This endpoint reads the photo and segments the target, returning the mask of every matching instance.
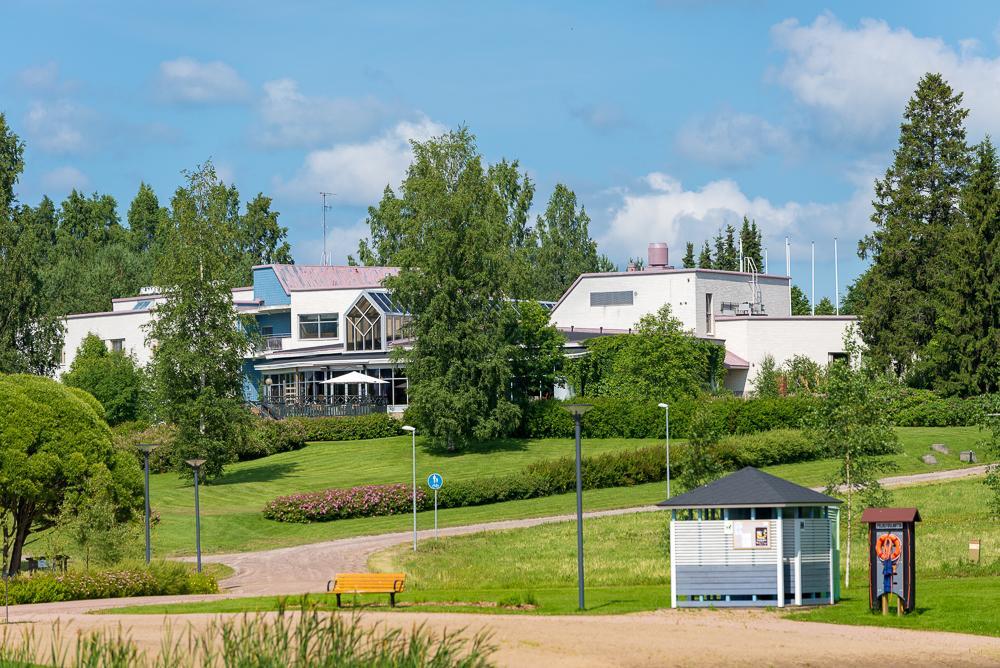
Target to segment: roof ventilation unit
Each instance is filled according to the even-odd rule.
[[[648,246],[648,261],[647,266],[649,270],[663,269],[668,268],[668,247],[666,243],[658,242],[660,243],[650,243]]]

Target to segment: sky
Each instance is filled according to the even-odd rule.
[[[685,242],[711,238],[721,226],[752,217],[764,231],[770,273],[785,273],[784,238],[790,239],[792,280],[810,293],[810,243],[816,245],[816,299],[834,296],[834,238],[838,239],[840,293],[865,267],[856,254],[858,240],[869,233],[873,185],[891,161],[903,109],[922,73],[936,70],[965,95],[970,141],[997,133],[1000,116],[1000,7],[988,2],[816,3],[707,0],[518,3],[268,2],[73,3],[13,0],[3,4],[4,36],[0,51],[0,111],[27,145],[19,200],[35,205],[45,193],[58,202],[72,189],[113,194],[123,216],[141,181],[152,185],[164,204],[182,181],[182,172],[210,159],[246,201],[260,191],[273,198],[298,263],[319,263],[323,248],[321,191],[331,192],[327,240],[332,263],[343,263],[367,231],[366,212],[387,185],[398,185],[411,158],[409,140],[423,140],[462,125],[470,127],[486,160],[515,159],[537,184],[534,213],[540,213],[557,182],[567,184],[587,208],[598,247],[623,268],[629,257],[645,256],[648,242],[666,241],[674,264],[680,264]]]

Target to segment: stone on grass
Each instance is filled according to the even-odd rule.
[[[950,452],[949,448],[945,445],[940,443],[936,443],[931,445],[931,449],[942,454],[949,454]]]
[[[937,464],[937,458],[930,454],[926,454],[921,457],[923,462],[928,465],[932,465]]]

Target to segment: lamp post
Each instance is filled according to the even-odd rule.
[[[414,553],[417,549],[417,514],[416,491],[416,465],[415,438],[416,428],[405,424],[402,428],[403,430],[411,433],[412,453],[412,492],[413,536],[413,547]]]
[[[206,459],[192,459],[185,462],[193,468],[194,476],[194,491],[195,509],[196,531],[196,550],[197,572],[202,573],[200,534],[200,519],[199,496],[199,475],[200,469],[205,463]]]
[[[667,495],[667,499],[671,499],[671,490],[670,451],[669,428],[669,404],[659,402],[658,407],[665,409],[666,464]]]
[[[147,565],[150,563],[151,557],[150,523],[150,498],[149,475],[150,470],[149,463],[151,454],[158,445],[144,443],[136,445],[143,455],[144,461],[144,479],[145,509],[145,561]]]
[[[576,479],[577,495],[577,548],[578,582],[578,595],[579,609],[583,610],[585,606],[584,591],[584,576],[582,496],[581,451],[581,423],[583,414],[593,407],[588,404],[570,404],[564,407],[573,415],[575,426]]]

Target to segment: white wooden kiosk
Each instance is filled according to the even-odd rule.
[[[671,607],[735,607],[833,604],[839,596],[839,500],[750,467],[658,504],[671,510],[670,533]]]

